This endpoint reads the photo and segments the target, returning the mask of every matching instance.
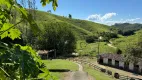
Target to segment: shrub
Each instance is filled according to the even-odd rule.
[[[86,37],[86,42],[88,43],[92,43],[96,41],[97,41],[97,37],[93,35],[90,35]]]

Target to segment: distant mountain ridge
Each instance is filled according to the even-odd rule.
[[[119,33],[125,36],[126,36],[134,34],[134,32],[138,31],[138,30],[142,29],[142,24],[137,23],[133,24],[127,23],[117,23],[114,25],[113,26],[119,29]]]

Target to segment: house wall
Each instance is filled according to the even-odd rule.
[[[134,64],[133,63],[129,63],[129,70],[134,71]],[[119,61],[119,67],[124,68],[125,66],[125,62],[121,61]],[[142,62],[137,64],[139,65],[139,72],[141,72],[142,74]],[[103,58],[103,62],[104,64],[108,64],[108,58]],[[112,60],[112,65],[115,66],[115,60]]]
[[[119,62],[119,67],[125,68],[124,67],[124,62],[120,61]]]
[[[129,68],[132,72],[134,69],[134,64],[133,63],[129,63]]]
[[[104,64],[108,64],[108,59],[107,58],[103,58],[103,62]]]
[[[115,66],[115,60],[112,60],[112,65]]]

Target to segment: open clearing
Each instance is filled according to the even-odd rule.
[[[59,70],[69,70],[71,71],[59,72],[51,72],[51,76],[52,75],[59,79],[60,80],[114,80],[114,78],[112,78],[101,72],[97,71],[90,67],[86,65],[82,65],[75,63],[71,61],[58,59],[54,59],[52,60],[43,60],[43,61],[46,65],[48,69]]]
[[[50,72],[51,74],[52,75],[59,79],[60,80],[65,80],[63,79],[69,76],[67,75],[73,72],[73,71],[77,71],[78,69],[78,65],[70,61],[66,60],[56,59],[52,59],[54,60],[43,60],[43,61],[45,64],[47,68],[47,69],[58,70],[57,72]],[[60,73],[59,71],[60,69]],[[68,71],[65,71],[66,70]]]

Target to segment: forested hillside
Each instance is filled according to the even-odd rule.
[[[134,32],[139,30],[142,29],[142,24],[137,23],[133,24],[127,23],[121,23],[123,24],[119,23],[114,24],[116,25],[112,25],[119,29],[119,34],[121,34],[125,36],[131,35],[135,33]]]

